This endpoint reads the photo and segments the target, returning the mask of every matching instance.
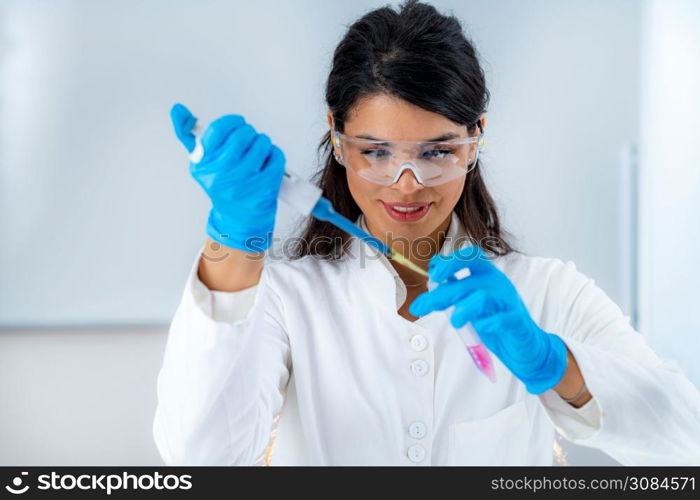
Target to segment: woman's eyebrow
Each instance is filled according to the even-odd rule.
[[[414,141],[417,142],[439,142],[454,139],[462,137],[458,134],[453,132],[449,132],[441,135],[437,137],[432,139],[428,139],[424,141]],[[360,139],[364,139],[368,140],[377,141],[385,143],[397,142],[383,139],[379,139],[369,134],[360,134],[355,137]]]
[[[461,137],[458,133],[450,132],[424,142],[438,142],[443,141],[460,138]]]

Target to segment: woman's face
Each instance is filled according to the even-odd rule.
[[[371,233],[379,238],[404,239],[412,242],[421,237],[432,236],[439,232],[447,230],[452,212],[463,190],[466,176],[432,187],[426,187],[420,184],[410,170],[404,170],[397,182],[388,186],[378,185],[359,176],[350,168],[345,168],[347,180],[352,196],[364,214],[367,225]],[[384,94],[376,94],[360,100],[351,110],[346,120],[344,134],[353,137],[364,135],[386,141],[427,141],[454,132],[461,137],[468,137],[467,127],[453,122],[444,116],[421,108],[401,99]],[[397,203],[424,203],[423,215],[416,220],[403,220],[409,218],[399,214],[391,206]],[[332,114],[329,110],[328,119],[332,131],[334,126]],[[486,120],[482,117],[482,127]]]

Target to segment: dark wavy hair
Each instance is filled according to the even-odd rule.
[[[433,6],[414,0],[408,0],[399,6],[398,12],[388,6],[372,10],[353,23],[335,50],[325,92],[326,102],[333,116],[336,129],[342,133],[348,113],[361,98],[381,93],[400,98],[426,110],[440,114],[461,125],[466,125],[470,134],[481,124],[479,118],[486,109],[490,97],[474,46],[464,35],[460,22],[453,16],[442,15]],[[495,204],[486,187],[481,171],[481,159],[467,175],[463,191],[454,209],[469,236],[487,251],[495,255],[505,255],[516,250],[507,242],[500,224]],[[346,180],[344,168],[333,157],[329,131],[322,138],[318,150],[323,168],[314,175],[314,182],[339,213],[353,221],[362,213],[354,200]],[[311,254],[326,259],[338,259],[344,255],[349,241],[348,234],[327,222],[310,217],[291,253],[292,260]]]

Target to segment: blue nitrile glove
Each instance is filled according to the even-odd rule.
[[[470,246],[446,255],[435,255],[429,263],[429,278],[439,284],[434,290],[419,295],[408,308],[412,315],[421,316],[436,310],[443,310],[455,305],[449,321],[457,329],[471,322],[486,348],[495,354],[512,373],[523,382],[530,393],[539,394],[557,385],[563,376],[567,366],[567,347],[558,335],[545,332],[534,322],[516,289],[507,276],[491,262],[479,246]],[[464,267],[469,267],[469,276],[459,279],[452,275]]]
[[[206,231],[210,238],[226,246],[250,252],[262,252],[270,247],[274,226],[278,195],[285,169],[286,160],[281,150],[271,142],[267,135],[258,133],[240,115],[225,115],[212,122],[207,128],[201,139],[204,155],[199,163],[190,163],[190,173],[206,192],[212,203]],[[190,153],[195,148],[195,137],[191,131],[197,120],[183,104],[175,104],[170,113],[176,135]]]

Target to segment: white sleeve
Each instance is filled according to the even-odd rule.
[[[574,443],[600,449],[624,465],[700,465],[700,393],[674,361],[660,359],[643,338],[630,324],[628,316],[589,278],[578,271],[572,262],[562,265],[559,276],[553,279],[551,300],[559,304],[559,319],[556,333],[563,339],[575,358],[593,398],[578,410],[562,400],[552,389],[538,396],[548,415],[560,433]]]
[[[260,464],[270,443],[273,423],[283,404],[291,369],[289,342],[284,326],[283,304],[270,285],[269,272],[270,264],[265,264],[259,285],[237,292],[211,292],[197,277],[199,254],[190,271],[182,297],[170,327],[162,366],[157,379],[158,404],[153,423],[153,433],[156,445],[166,465],[247,465]]]

